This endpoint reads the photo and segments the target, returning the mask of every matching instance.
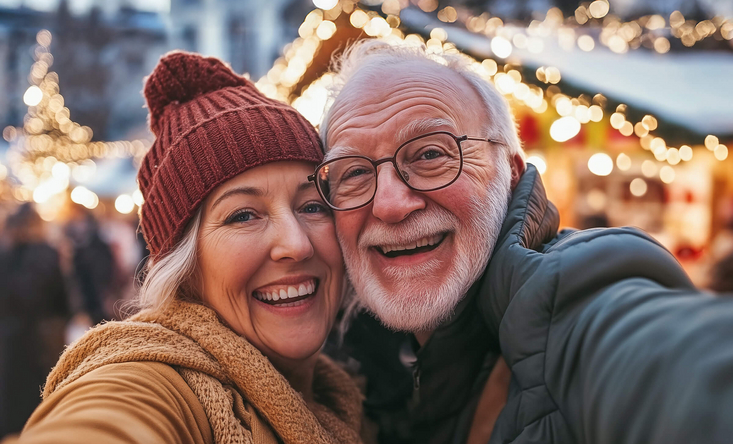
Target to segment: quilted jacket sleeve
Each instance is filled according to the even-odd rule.
[[[549,240],[546,229],[550,205],[538,190],[539,178],[534,170],[528,170],[514,194],[502,232],[480,286],[479,308],[490,331],[499,338],[502,353],[513,374],[512,388],[505,408],[498,419],[490,443],[568,443],[609,444],[730,443],[733,432],[733,298],[718,297],[696,290],[672,255],[641,230],[621,228],[565,232]]]
[[[547,339],[545,377],[548,389],[579,442],[598,443],[658,444],[703,442],[710,443],[729,443],[733,434],[733,341],[733,299],[712,297],[695,289],[669,253],[642,233],[632,229],[616,229],[583,234],[560,252],[556,267],[556,285]]]

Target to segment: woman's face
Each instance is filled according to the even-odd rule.
[[[202,223],[198,240],[198,289],[205,303],[214,309],[233,330],[245,338],[274,362],[283,363],[303,360],[316,355],[330,331],[338,309],[344,284],[344,268],[341,253],[337,243],[331,211],[322,202],[314,186],[306,178],[314,169],[308,162],[287,161],[268,164],[251,169],[227,181],[214,190],[203,203]]]

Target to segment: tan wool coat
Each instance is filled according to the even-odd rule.
[[[313,385],[315,402],[307,403],[261,353],[244,339],[222,324],[214,311],[198,304],[176,301],[157,311],[144,311],[125,321],[107,323],[96,327],[67,349],[49,376],[43,394],[44,401],[31,417],[21,435],[6,442],[11,443],[187,443],[195,444],[233,443],[358,443],[361,424],[361,394],[349,376],[326,357],[320,356],[315,369]]]

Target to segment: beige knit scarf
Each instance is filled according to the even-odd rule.
[[[204,407],[217,443],[252,443],[252,437],[242,402],[253,407],[285,443],[358,443],[361,420],[361,394],[349,376],[326,357],[320,356],[315,369],[313,389],[316,402],[307,404],[261,352],[222,323],[213,310],[194,303],[176,301],[157,311],[146,310],[124,321],[102,324],[92,329],[65,351],[47,379],[43,394],[44,400],[52,393],[97,368],[114,363],[149,361],[165,363],[177,369]]]

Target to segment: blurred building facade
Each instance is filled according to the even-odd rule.
[[[28,78],[34,61],[32,53],[38,31],[49,29],[53,40],[50,46],[53,57],[51,69],[59,74],[59,85],[73,120],[90,127],[94,133],[94,140],[112,140],[146,138],[146,112],[141,91],[144,77],[151,72],[161,55],[175,49],[194,51],[224,59],[239,73],[250,73],[254,79],[267,72],[283,46],[294,38],[303,15],[312,7],[311,3],[295,0],[273,0],[266,2],[251,0],[171,0],[169,14],[136,10],[125,0],[96,0],[83,12],[70,10],[68,0],[60,0],[54,11],[40,11],[25,7],[0,9],[0,108],[0,129],[9,126],[21,127],[28,107],[23,102],[23,94],[30,84]]]
[[[140,93],[143,76],[148,73],[159,57],[167,48],[167,34],[164,22],[156,13],[138,11],[122,6],[112,14],[106,14],[100,7],[93,7],[83,15],[72,14],[66,1],[62,1],[55,12],[35,11],[29,8],[7,9],[0,14],[0,56],[4,62],[0,66],[0,88],[5,92],[0,99],[0,125],[22,126],[27,107],[23,101],[23,94],[30,83],[28,79],[33,63],[33,51],[39,30],[47,29],[51,32],[53,63],[50,69],[58,73],[65,103],[74,119],[93,129],[96,138],[104,139],[129,137],[145,121],[146,113]]]
[[[309,2],[290,0],[247,1],[237,0],[171,0],[171,9],[169,19],[170,46],[217,57],[229,62],[235,71],[241,73],[250,73],[253,78],[258,78],[269,70],[279,51],[297,35],[297,29],[303,16],[313,7]]]
[[[39,28],[52,30],[54,66],[72,121],[94,128],[94,141],[153,139],[147,132],[142,95],[142,79],[167,50],[182,49],[218,57],[230,63],[237,72],[249,72],[264,93],[291,103],[316,125],[327,100],[328,68],[332,56],[357,38],[374,37],[425,43],[431,51],[466,51],[482,63],[476,69],[496,85],[513,106],[529,161],[540,168],[551,198],[560,211],[564,225],[580,227],[636,225],[652,233],[679,257],[691,274],[701,277],[707,260],[721,257],[710,248],[721,244],[721,233],[733,232],[733,158],[728,155],[731,138],[730,82],[725,76],[733,62],[733,21],[722,16],[726,10],[708,10],[713,0],[651,0],[614,2],[613,18],[572,1],[550,0],[394,0],[387,2],[341,0],[330,10],[315,9],[311,0],[171,0],[169,12],[158,14],[131,9],[127,0],[89,0],[95,7],[81,14],[68,12],[62,0],[57,12],[43,13],[21,8],[0,16],[0,87],[11,94],[0,96],[0,124],[22,126],[23,113],[34,111],[22,104]],[[120,159],[114,154],[99,162],[98,183],[86,183],[110,207],[116,196],[132,203],[135,171],[131,161],[120,175],[109,173]],[[34,185],[27,187],[25,200],[36,199]],[[74,163],[46,156],[48,173],[57,161]],[[636,16],[662,10],[663,15]],[[50,210],[40,216],[54,219]],[[122,178],[131,183],[121,188]]]
[[[27,106],[23,103],[22,96],[29,83],[27,79],[33,60],[30,51],[35,43],[36,35],[40,28],[48,26],[49,18],[47,14],[25,8],[18,9],[0,8],[0,92],[0,124],[4,126],[11,124],[19,125],[27,110]]]

